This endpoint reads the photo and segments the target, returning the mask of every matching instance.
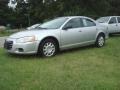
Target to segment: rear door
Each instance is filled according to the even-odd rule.
[[[83,18],[83,20],[84,28],[81,28],[82,33],[83,37],[83,41],[86,42],[90,42],[94,41],[96,37],[97,31],[96,23],[92,20],[87,18]]]

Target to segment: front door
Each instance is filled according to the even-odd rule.
[[[120,17],[117,17],[118,23],[118,31],[116,32],[120,32]]]
[[[116,33],[118,30],[118,25],[116,17],[112,17],[109,22],[108,25],[109,34],[110,33]]]
[[[61,30],[61,45],[63,48],[66,47],[71,47],[80,43],[80,41],[81,43],[83,38],[81,28],[83,28],[83,23],[81,18],[72,18],[74,19],[69,20],[65,25],[63,28],[63,30]]]

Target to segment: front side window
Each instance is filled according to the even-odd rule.
[[[78,28],[83,27],[83,23],[81,19],[79,18],[73,18],[75,19],[71,19],[64,27],[65,28]]]
[[[109,22],[109,24],[113,24],[117,23],[116,18],[117,17],[112,17]]]
[[[84,27],[89,27],[96,26],[96,23],[89,19],[83,19]]]
[[[68,18],[64,17],[60,17],[62,18],[58,18],[47,22],[42,24],[42,25],[39,26],[39,28],[40,28],[43,29],[41,28],[48,29],[57,29],[61,27],[66,21]]]

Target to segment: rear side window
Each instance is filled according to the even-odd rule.
[[[89,19],[83,19],[84,27],[89,27],[96,26],[96,23]]]
[[[120,23],[120,17],[117,17],[118,23]]]
[[[117,17],[112,17],[109,22],[109,24],[113,24],[117,23],[116,18]]]

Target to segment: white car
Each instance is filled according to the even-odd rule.
[[[4,26],[0,26],[0,31],[5,30],[7,28]]]
[[[109,16],[105,17],[102,17],[96,20],[98,22],[102,25],[106,26],[109,34],[118,33],[120,33],[120,16]]]
[[[35,24],[27,28],[27,30],[31,30],[36,28],[37,27],[41,25],[39,24]]]

